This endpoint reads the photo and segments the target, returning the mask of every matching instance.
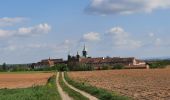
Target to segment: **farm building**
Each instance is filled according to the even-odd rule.
[[[55,66],[53,65],[65,63],[63,60],[64,59],[52,59],[48,58],[50,59],[46,59],[39,61],[41,62],[34,63],[32,64],[32,68],[35,69],[43,68],[50,67]]]

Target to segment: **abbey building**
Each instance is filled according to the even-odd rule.
[[[102,66],[107,66],[111,68],[113,68],[113,66],[119,64],[119,65],[123,65],[125,67],[123,68],[130,69],[140,69],[149,68],[149,67],[144,61],[136,59],[135,57],[122,58],[118,57],[99,57],[95,58],[91,57],[88,57],[88,53],[86,49],[86,48],[85,44],[84,47],[82,51],[82,55],[79,55],[78,51],[76,56],[71,56],[73,55],[68,54],[68,58],[67,63],[69,67],[72,67],[78,64],[84,64],[88,66],[92,66],[93,68],[97,70],[97,69],[101,69],[104,67]]]

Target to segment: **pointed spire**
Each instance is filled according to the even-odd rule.
[[[84,43],[84,47],[83,51],[86,51],[86,45]]]
[[[85,44],[84,43],[84,48],[82,52],[82,56],[86,58],[87,57],[87,53]]]
[[[79,52],[77,50],[77,55],[79,55]]]
[[[68,55],[71,55],[70,51],[68,51]]]

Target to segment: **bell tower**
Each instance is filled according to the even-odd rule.
[[[85,44],[84,43],[84,47],[82,53],[82,54],[84,58],[87,58],[87,52]]]
[[[68,55],[68,60],[72,59],[71,58],[71,55],[69,50]]]
[[[78,52],[77,50],[77,55],[76,56],[78,60],[80,57],[80,56]]]

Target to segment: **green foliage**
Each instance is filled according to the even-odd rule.
[[[170,60],[160,60],[158,61],[153,61],[148,63],[151,69],[152,68],[164,68],[168,65],[170,65]]]
[[[120,64],[115,64],[113,67],[113,69],[123,69],[124,67],[124,65]]]
[[[65,64],[57,64],[57,65],[50,67],[47,66],[47,67],[35,69],[31,69],[34,71],[57,71],[55,70],[62,71],[67,71],[68,69],[67,65]]]
[[[52,67],[46,66],[42,68],[38,68],[36,69],[32,68],[28,65],[20,64],[11,65],[7,66],[4,62],[4,64],[0,66],[0,72],[11,71],[9,72],[13,72],[28,71],[57,71],[55,70],[62,71],[67,71],[68,69],[67,65],[65,64],[58,64],[54,66],[53,65]]]
[[[34,69],[31,69],[31,71],[56,71],[58,69],[54,66],[50,67],[46,66],[48,67]]]
[[[2,65],[0,65],[0,72],[4,72]]]
[[[170,65],[170,60],[161,60],[157,61],[154,61],[149,63],[150,68],[164,68],[168,65]]]
[[[66,64],[58,64],[56,65],[55,66],[58,71],[68,71],[68,68]]]
[[[150,68],[165,68],[167,66],[165,65],[161,62],[155,62],[150,64],[149,63]]]
[[[31,74],[36,73],[52,73],[52,71],[15,71],[13,72],[0,72],[0,74],[30,74],[33,73]]]
[[[76,65],[69,66],[69,70],[74,71],[89,71],[94,70],[93,66],[92,66],[88,64],[74,64]]]
[[[60,72],[59,79],[59,83],[64,91],[67,93],[69,93],[67,94],[75,100],[89,100],[89,99],[85,97],[78,92],[68,87],[64,82],[62,78],[62,76]]]
[[[10,71],[14,72],[21,71],[28,71],[30,70],[26,67],[21,65],[14,65],[16,66],[12,66],[10,70]]]
[[[47,84],[44,86],[34,86],[29,88],[21,89],[0,89],[0,100],[61,100],[61,98],[57,90],[56,83],[56,76],[51,76],[53,77],[49,78]]]
[[[79,89],[91,94],[92,95],[100,99],[101,100],[130,100],[130,98],[123,96],[118,95],[116,94],[103,89],[92,86],[88,84],[76,82],[72,80],[68,77],[67,73],[65,73],[65,78],[68,83]]]
[[[101,68],[101,70],[108,70],[109,68],[109,66],[105,64],[105,66],[104,64]]]
[[[6,63],[3,63],[2,68],[5,72],[7,70],[7,66]]]

